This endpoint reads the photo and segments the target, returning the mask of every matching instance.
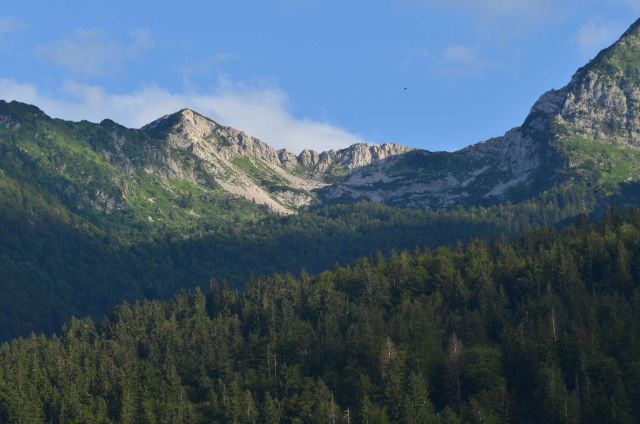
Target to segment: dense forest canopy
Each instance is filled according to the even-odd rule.
[[[58,337],[33,336],[6,343],[0,348],[0,422],[124,422],[332,423],[577,422],[637,422],[640,418],[640,209],[622,215],[610,209],[598,225],[581,221],[559,232],[549,228],[518,239],[473,240],[469,245],[374,255],[314,276],[281,274],[251,280],[241,292],[212,281],[210,290],[179,294],[167,302],[152,301],[120,305],[106,320],[95,324],[91,319],[72,320]]]
[[[97,226],[65,208],[58,202],[26,184],[18,184],[0,174],[0,192],[4,201],[0,204],[0,263],[3,273],[0,289],[0,340],[37,331],[54,332],[72,315],[100,318],[123,300],[133,301],[148,298],[167,298],[180,289],[206,287],[211,276],[239,288],[250,275],[263,275],[275,272],[320,272],[337,264],[344,264],[378,250],[386,254],[393,250],[451,245],[478,237],[512,236],[550,225],[560,225],[600,207],[595,194],[583,185],[556,187],[533,200],[520,203],[443,211],[426,211],[395,208],[373,203],[326,206],[288,217],[273,216],[256,221],[231,223],[187,237],[179,232],[166,232],[150,238],[148,229],[126,226],[114,228]]]

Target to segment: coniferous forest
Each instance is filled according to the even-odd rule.
[[[316,275],[277,275],[249,280],[241,292],[214,280],[206,291],[182,292],[167,302],[151,301],[121,305],[103,321],[71,320],[58,337],[33,336],[6,343],[0,349],[0,422],[245,423],[412,423],[595,422],[630,423],[640,421],[640,209],[622,214],[611,208],[598,224],[580,221],[559,232],[547,228],[509,242],[501,237],[488,242],[477,239],[464,246],[376,254]]]
[[[147,228],[121,227],[105,229],[72,214],[58,203],[27,187],[5,181],[0,172],[0,268],[3,274],[0,289],[0,341],[37,332],[54,333],[71,316],[91,316],[98,320],[124,300],[133,301],[145,298],[166,299],[181,289],[205,288],[212,277],[239,289],[251,275],[266,275],[274,272],[317,273],[339,264],[346,264],[379,249],[385,255],[394,250],[452,245],[459,241],[466,242],[475,236],[488,239],[495,236],[513,237],[548,225],[563,225],[596,208],[597,200],[584,185],[554,188],[535,199],[520,203],[437,211],[396,208],[369,202],[361,202],[351,205],[329,205],[287,217],[273,216],[254,222],[234,222],[188,237],[178,232],[150,236]],[[630,184],[625,199],[636,198],[637,184]]]

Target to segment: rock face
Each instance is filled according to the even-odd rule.
[[[326,185],[325,181],[333,177],[343,175],[362,166],[367,166],[390,157],[411,150],[406,147],[393,144],[375,145],[357,144],[345,149],[319,153],[306,149],[298,155],[283,149],[277,151],[265,143],[234,128],[223,126],[189,109],[184,109],[174,114],[165,116],[143,127],[141,131],[153,139],[166,141],[168,149],[159,154],[159,159],[172,174],[184,178],[197,179],[178,167],[173,155],[166,155],[170,151],[183,152],[188,151],[204,168],[206,173],[213,176],[217,184],[229,192],[266,206],[277,213],[290,213],[297,208],[308,204],[314,200],[313,190]]]
[[[222,126],[190,109],[184,109],[175,114],[165,116],[145,126],[142,130],[157,138],[167,138],[178,148],[196,148],[212,152],[229,161],[249,156],[288,170],[294,170],[305,168],[306,173],[321,181],[333,170],[348,172],[360,167],[367,166],[392,156],[408,152],[410,148],[395,144],[371,145],[360,143],[341,150],[332,150],[320,153],[306,149],[297,155],[284,149],[276,150],[258,139],[233,128]]]
[[[412,150],[408,147],[396,144],[388,143],[380,145],[369,145],[360,143],[341,150],[324,152],[320,154],[312,151],[310,156],[301,159],[302,153],[298,158],[298,163],[303,166],[307,166],[312,168],[315,174],[321,174],[326,173],[335,168],[348,172],[379,162],[396,155],[406,153]]]
[[[578,71],[564,91],[564,99],[557,113],[560,119],[570,125],[583,137],[601,141],[617,143],[636,148],[640,147],[640,21],[637,21],[614,45],[603,51],[590,63]]]

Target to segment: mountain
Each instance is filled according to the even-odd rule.
[[[319,153],[311,150],[305,150],[297,156],[285,150],[276,150],[257,139],[235,129],[223,126],[193,111],[186,109],[159,119],[138,130],[126,128],[110,120],[95,124],[84,121],[77,123],[52,119],[35,107],[15,102],[0,102],[0,143],[5,159],[30,164],[24,171],[5,160],[7,172],[14,177],[31,182],[49,191],[71,207],[114,217],[122,215],[138,223],[178,227],[263,215],[267,210],[286,215],[314,200],[314,190],[353,170],[410,150],[402,146],[391,144],[376,146],[357,144],[346,149]]]
[[[206,170],[225,191],[245,198],[279,213],[290,213],[299,207],[308,205],[314,199],[313,190],[323,187],[327,182],[360,168],[411,150],[406,147],[393,144],[374,145],[356,144],[345,149],[318,153],[312,150],[304,150],[297,156],[284,149],[276,150],[259,140],[233,128],[221,126],[215,122],[191,110],[185,109],[171,115],[165,116],[143,127],[142,131],[150,137],[166,141],[172,148],[188,151],[205,166]]]
[[[0,345],[0,422],[112,422],[331,423],[640,422],[640,108],[640,20],[617,42],[576,73],[566,87],[543,94],[519,128],[456,152],[431,152],[390,144],[375,146],[360,144],[330,152],[276,150],[259,140],[185,109],[133,130],[106,119],[99,124],[52,119],[34,105],[0,102],[0,341],[27,335]],[[616,205],[636,208],[620,215]]]
[[[504,135],[468,147],[454,153],[442,152],[415,151],[359,169],[337,184],[323,189],[324,201],[351,201],[355,199],[368,199],[394,205],[434,208],[516,201],[535,196],[553,185],[576,181],[609,191],[622,182],[640,180],[640,21],[637,21],[615,44],[603,51],[587,65],[576,72],[568,85],[561,89],[548,91],[535,103],[522,126],[511,130]]]
[[[345,264],[358,258],[379,253],[387,255],[396,250],[452,245],[478,238],[512,237],[543,226],[564,224],[591,210],[595,204],[595,194],[583,188],[566,191],[552,191],[535,200],[518,204],[450,211],[436,211],[394,208],[379,204],[362,202],[350,205],[333,205],[284,216],[272,214],[261,219],[224,222],[190,233],[188,228],[165,228],[163,232],[149,233],[155,226],[141,227],[135,223],[113,227],[111,221],[92,222],[78,211],[71,210],[54,196],[27,183],[13,180],[0,172],[0,329],[0,341],[35,332],[55,333],[72,316],[89,316],[100,319],[122,301],[136,302],[145,299],[166,299],[179,290],[207,287],[212,277],[238,290],[251,277],[277,272],[295,274],[321,272],[337,264]],[[623,200],[633,203],[633,197],[625,195]]]
[[[163,117],[137,130],[107,120],[97,123],[54,120],[36,107],[16,102],[0,102],[0,340],[34,331],[52,332],[71,315],[101,317],[119,302],[168,297],[177,290],[206,286],[213,276],[236,288],[251,276],[274,272],[315,272],[379,251],[385,255],[395,249],[432,248],[480,238],[511,237],[544,226],[565,226],[585,215],[600,214],[612,200],[626,208],[640,204],[640,146],[637,129],[640,64],[633,61],[638,55],[639,24],[635,24],[619,41],[577,72],[567,87],[547,93],[535,104],[523,125],[504,135],[452,153],[425,151],[392,144],[376,145],[357,144],[338,151],[293,153],[274,149],[257,139],[186,109]]]
[[[545,93],[534,105],[522,125],[505,134],[454,152],[433,152],[392,144],[375,145],[357,144],[341,150],[324,152],[305,150],[297,155],[285,150],[277,150],[244,132],[224,126],[189,109],[162,117],[140,129],[129,129],[107,120],[97,124],[53,120],[34,107],[17,103],[0,103],[0,144],[19,159],[33,164],[34,174],[27,176],[70,206],[119,224],[125,221],[148,227],[180,229],[213,226],[225,221],[254,219],[267,213],[290,214],[308,206],[326,203],[347,203],[364,199],[394,206],[436,209],[513,202],[534,198],[554,186],[580,183],[611,194],[620,183],[640,180],[640,60],[640,23],[636,22],[618,41],[576,72],[567,87]]]

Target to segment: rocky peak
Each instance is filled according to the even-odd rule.
[[[319,163],[320,159],[320,154],[314,150],[304,149],[297,157],[297,161],[301,166],[306,167],[315,167]]]
[[[311,168],[317,173],[325,173],[337,168],[340,170],[349,172],[359,168],[371,165],[375,163],[386,159],[392,156],[402,154],[414,149],[397,144],[389,143],[378,145],[371,145],[363,143],[356,143],[344,149],[327,151],[319,153],[315,151],[306,149],[298,155],[297,160],[299,165],[306,168]]]
[[[339,163],[344,166],[350,171],[356,168],[366,166],[379,161],[384,160],[391,156],[408,152],[412,149],[397,144],[369,145],[361,143],[353,145],[346,149],[341,150],[332,155],[334,161]]]
[[[246,156],[254,157],[279,167],[290,170],[305,168],[315,178],[323,179],[326,173],[336,170],[340,172],[348,172],[398,154],[404,153],[412,149],[407,147],[390,143],[378,146],[359,143],[343,149],[319,153],[305,148],[298,156],[286,149],[276,150],[260,140],[232,127],[221,126],[214,121],[189,109],[183,109],[173,114],[167,115],[143,127],[142,131],[156,138],[169,140],[174,147],[188,149],[193,152],[201,151],[208,156],[213,152],[227,160],[231,160]]]
[[[162,139],[174,134],[181,134],[186,137],[195,138],[204,138],[220,126],[214,121],[190,109],[183,109],[172,114],[166,115],[142,127],[141,130],[150,135],[156,138]]]
[[[293,153],[285,149],[281,149],[277,151],[280,163],[283,165],[282,166],[288,169],[296,169],[299,165],[298,161],[298,157]]]
[[[257,139],[248,135],[242,131],[233,128],[220,125],[214,121],[190,109],[183,109],[173,114],[165,116],[141,128],[148,134],[156,138],[168,140],[173,147],[187,149],[193,152],[199,152],[208,157],[213,153],[227,160],[231,160],[244,156],[252,156],[277,165],[281,165],[278,154],[274,149]]]
[[[15,101],[7,102],[3,100],[0,100],[0,125],[4,126],[4,127],[17,129],[26,124],[32,123],[40,119],[51,120],[42,110],[35,106]]]
[[[505,136],[492,139],[466,150],[479,154],[495,154],[497,150],[521,150],[522,144],[528,145],[530,150],[526,155],[535,155],[540,146],[535,141],[549,140],[549,135],[553,136],[555,124],[561,124],[572,134],[588,140],[617,143],[629,147],[640,148],[640,20],[637,20],[614,45],[599,53],[594,59],[575,73],[567,86],[557,90],[551,90],[541,96],[534,105],[522,126],[509,132]]]
[[[487,185],[486,197],[522,189],[536,180],[544,186],[554,172],[563,168],[568,162],[559,158],[556,151],[546,148],[555,140],[561,140],[569,134],[586,140],[620,144],[626,147],[640,148],[640,19],[614,44],[600,53],[588,64],[577,71],[565,87],[544,93],[534,105],[522,126],[509,131],[504,135],[467,147],[459,152],[460,156],[476,162],[486,164],[494,175],[500,175],[497,184]],[[485,170],[473,180],[477,182],[490,172]]]
[[[547,92],[535,105],[527,121],[533,128],[540,129],[552,119],[567,125],[571,132],[585,139],[622,144],[628,147],[640,148],[640,20],[637,20],[616,43],[601,52],[585,66],[578,70],[564,89]]]

